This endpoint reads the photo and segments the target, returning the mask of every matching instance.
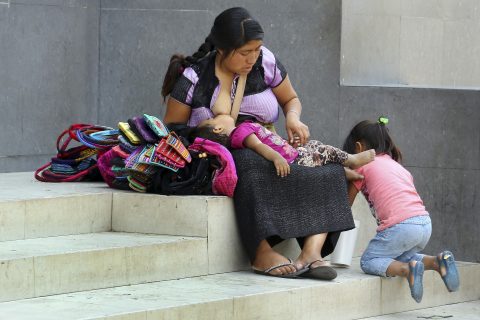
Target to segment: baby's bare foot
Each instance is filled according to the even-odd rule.
[[[345,160],[345,165],[353,169],[356,169],[364,165],[369,163],[374,160],[375,156],[375,151],[374,149],[370,149],[356,154],[350,155],[348,155],[348,157],[346,161]]]

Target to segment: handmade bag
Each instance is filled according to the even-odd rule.
[[[114,129],[109,127],[94,125],[90,126],[86,126],[79,128],[75,132],[77,138],[76,140],[80,142],[86,146],[92,148],[92,149],[107,150],[119,144],[119,140],[118,137],[120,133],[119,129]]]
[[[160,140],[156,146],[154,156],[158,161],[167,163],[171,165],[166,167],[175,171],[181,168],[184,168],[186,164],[192,161],[192,157],[179,136],[172,130],[168,135],[160,139]]]
[[[212,195],[212,175],[218,164],[215,157],[210,157],[206,154],[193,152],[191,155],[193,160],[183,168],[175,172],[168,170],[161,170],[157,172],[153,178],[152,187],[151,191],[155,193],[167,195]]]
[[[143,142],[141,140],[133,131],[132,131],[129,124],[125,122],[119,122],[118,125],[118,127],[122,136],[130,143],[133,145],[138,145]]]
[[[199,138],[197,137],[189,147],[190,151],[202,152],[206,152],[210,155],[215,157],[218,161],[219,165],[216,170],[214,170],[212,178],[212,190],[214,194],[221,195],[225,195],[229,197],[233,197],[238,179],[235,164],[233,158],[229,150],[222,145],[207,139]]]
[[[118,146],[116,146],[111,149],[99,157],[97,162],[99,171],[103,179],[110,187],[118,189],[126,190],[130,190],[129,184],[127,180],[128,173],[125,167],[125,159],[129,156]]]
[[[153,132],[160,138],[167,136],[169,132],[168,128],[164,125],[162,121],[155,117],[147,114],[143,114],[144,118],[146,122],[146,123]]]
[[[145,118],[142,116],[136,116],[127,120],[128,124],[130,125],[130,129],[142,140],[146,143],[155,144],[159,139],[157,135],[153,132],[147,124]]]
[[[51,159],[51,161],[36,170],[33,176],[38,180],[44,182],[69,182],[87,180],[101,180],[98,170],[96,160],[98,150],[84,145],[68,148],[71,140],[78,141],[77,130],[94,126],[87,124],[74,124],[62,132],[57,139],[56,145],[57,149],[57,155]]]
[[[140,163],[151,165],[158,166],[169,169],[173,171],[177,171],[180,167],[176,162],[174,162],[167,158],[162,159],[155,151],[157,147],[154,145],[146,145],[142,151],[140,152],[139,157],[137,161]]]
[[[166,139],[161,139],[155,149],[155,153],[156,157],[166,162],[172,163],[172,164],[178,168],[182,168],[184,167],[186,162],[183,158],[173,147],[168,144]]]

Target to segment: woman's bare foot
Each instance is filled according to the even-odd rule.
[[[345,174],[348,182],[349,181],[353,181],[360,180],[364,179],[364,176],[353,170],[349,168],[345,167],[344,166]]]
[[[259,270],[263,271],[278,265],[285,264],[289,264],[290,260],[273,250],[265,239],[260,244],[257,250],[256,254],[255,259],[252,264],[252,266],[255,270]],[[285,275],[297,272],[297,270],[293,264],[275,268],[268,273],[271,275]]]
[[[347,159],[344,164],[349,167],[353,169],[356,169],[374,160],[375,156],[375,151],[374,149],[370,149],[356,154],[349,154]]]
[[[314,269],[321,266],[325,266],[330,265],[329,262],[324,261],[320,256],[316,257],[311,256],[307,257],[301,255],[296,259],[295,263],[295,267],[299,270],[301,270],[311,263],[310,268]]]
[[[310,263],[315,262],[310,266],[313,268],[321,265],[325,263],[322,258],[320,253],[327,236],[327,233],[313,235],[306,237],[303,248],[299,256],[295,261],[295,266],[297,270],[301,270],[305,268]]]

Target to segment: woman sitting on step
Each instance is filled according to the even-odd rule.
[[[301,276],[329,280],[336,277],[336,272],[321,259],[332,252],[341,232],[355,227],[348,200],[345,173],[342,165],[332,164],[314,168],[292,164],[288,177],[278,176],[272,168],[272,163],[248,148],[232,151],[237,169],[238,181],[234,197],[235,211],[240,235],[255,272],[270,276],[291,277]],[[218,114],[231,113],[221,106],[229,105],[231,110],[236,100],[239,105],[238,123],[248,120],[260,123],[271,130],[278,119],[279,104],[285,116],[286,130],[290,144],[305,144],[309,138],[309,129],[300,119],[302,107],[285,69],[275,55],[263,45],[263,30],[259,23],[244,8],[230,8],[217,16],[209,34],[196,53],[187,57],[175,55],[171,58],[162,89],[162,95],[168,98],[164,121],[169,124],[180,123],[196,126],[201,122]],[[294,262],[276,252],[272,246],[287,238],[296,238],[303,250]]]

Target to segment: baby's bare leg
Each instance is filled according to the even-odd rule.
[[[344,164],[344,165],[353,169],[359,168],[360,167],[374,160],[375,156],[375,151],[374,149],[370,149],[356,154],[348,154],[348,157]]]

